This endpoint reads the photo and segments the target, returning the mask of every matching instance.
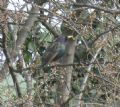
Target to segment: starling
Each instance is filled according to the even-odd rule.
[[[66,42],[66,38],[62,36],[59,36],[55,41],[55,42],[48,47],[42,57],[42,66],[44,66],[52,62],[53,61],[55,61],[59,59],[64,55],[65,51]]]

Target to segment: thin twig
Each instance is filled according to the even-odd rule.
[[[99,10],[100,11],[104,11],[105,13],[116,14],[120,14],[120,10],[116,9],[117,10],[108,9],[104,8],[91,5],[83,4],[77,3],[72,4],[77,7],[79,6],[80,8],[78,8],[72,9],[75,11],[81,9],[82,6],[83,7],[87,7],[93,9]]]
[[[92,44],[94,44],[96,40],[97,41],[101,36],[105,35],[105,34],[110,32],[113,31],[119,27],[120,27],[120,24],[114,27],[115,28],[110,28],[110,29],[103,32],[95,36],[97,37],[92,41]]]
[[[81,104],[81,100],[83,95],[83,91],[84,91],[87,84],[88,79],[90,74],[88,73],[91,71],[93,64],[90,64],[87,69],[87,72],[84,79],[82,84],[81,87],[80,91],[81,91],[79,95],[79,99],[78,106],[76,107],[79,107]],[[99,48],[98,49],[96,52],[96,53],[91,60],[90,63],[93,63],[96,59],[103,46],[102,46]],[[102,43],[104,43],[106,41],[107,37],[105,37]]]

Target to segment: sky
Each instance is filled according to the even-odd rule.
[[[24,4],[26,3],[22,0],[9,0],[9,3],[7,8],[10,10],[16,10],[14,9],[19,10],[18,8],[21,8],[23,4]]]
[[[9,1],[10,3],[8,5],[8,9],[11,10],[15,10],[15,6],[16,7],[18,7],[16,6],[21,7],[21,4],[22,6],[25,2],[22,0],[11,0]],[[5,60],[5,57],[3,51],[0,50],[0,64],[4,62],[3,61]],[[1,35],[0,37],[1,39]],[[17,9],[18,8],[16,8],[16,9]]]
[[[9,0],[10,3],[8,5],[8,9],[13,10],[15,9],[15,5],[16,7],[24,4],[25,2],[22,0]]]

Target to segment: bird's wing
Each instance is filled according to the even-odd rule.
[[[47,63],[49,63],[53,61],[56,56],[57,56],[58,52],[57,52],[53,53],[53,54],[49,59]]]
[[[43,65],[45,65],[51,62],[52,60],[53,62],[53,60],[57,55],[58,54],[57,47],[58,44],[56,43],[54,44],[49,47],[48,48],[44,54],[42,58]]]

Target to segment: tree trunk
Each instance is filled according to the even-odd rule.
[[[71,89],[71,80],[73,67],[72,66],[68,66],[62,69],[65,69],[62,71],[61,69],[60,73],[61,72],[65,71],[64,72],[62,75],[62,81],[61,79],[58,85],[58,88],[57,93],[58,91],[58,96],[57,103],[63,107],[63,106],[65,107],[65,106],[66,104],[64,103],[66,103],[69,98],[70,93]],[[65,65],[73,63],[74,58],[75,46],[75,41],[71,40],[68,40],[68,42],[66,46],[66,50],[65,54],[63,58],[63,64],[65,64]],[[65,105],[64,105],[62,104],[65,104]],[[68,103],[67,106],[68,107]]]

